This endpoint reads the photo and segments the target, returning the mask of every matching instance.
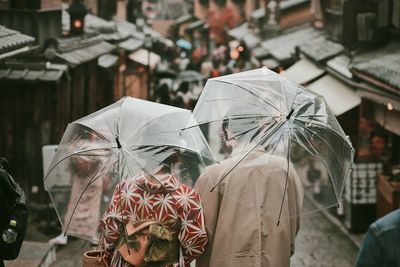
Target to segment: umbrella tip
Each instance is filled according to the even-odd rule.
[[[292,109],[286,117],[286,118],[288,121],[294,112],[294,109]]]
[[[115,140],[116,140],[118,149],[121,149],[122,147],[118,137],[116,137]]]

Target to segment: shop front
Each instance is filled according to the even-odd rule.
[[[360,140],[363,140],[358,151],[357,160],[368,163],[375,162],[382,165],[382,169],[378,174],[375,182],[377,186],[376,191],[376,217],[378,218],[400,207],[400,111],[400,102],[387,97],[369,93],[364,93],[363,97],[361,117],[360,122],[363,123],[362,131],[360,131]]]

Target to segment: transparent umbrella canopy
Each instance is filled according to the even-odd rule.
[[[210,191],[217,190],[222,194],[229,192],[239,192],[243,189],[232,190],[235,185],[242,187],[243,183],[230,183],[229,188],[225,182],[239,170],[245,168],[262,169],[261,166],[278,159],[281,164],[273,168],[279,168],[287,174],[275,179],[286,179],[286,184],[290,172],[297,174],[306,193],[315,198],[319,204],[307,209],[303,207],[301,215],[308,214],[322,208],[332,207],[338,204],[344,189],[345,181],[349,175],[353,164],[354,150],[350,141],[344,132],[322,96],[316,94],[300,86],[265,68],[262,68],[215,78],[208,80],[196,105],[193,113],[204,132],[211,148],[219,161],[226,159],[231,163],[230,168],[220,175],[211,179],[208,186]],[[240,205],[257,205],[257,203],[248,203],[235,194],[230,197]],[[283,205],[283,200],[289,193],[282,189],[282,201],[277,201],[276,205]],[[265,183],[261,174],[258,183],[262,187]],[[258,192],[245,192],[254,197]],[[245,181],[250,177],[235,177]]]
[[[208,164],[215,163],[214,157],[198,125],[190,111],[143,100],[127,97],[103,109],[69,124],[59,145],[44,181],[62,225],[64,232],[82,238],[89,239],[96,235],[101,216],[108,206],[116,185],[124,179],[135,179],[140,173],[158,179],[153,175],[162,165],[166,165],[170,157],[178,158],[170,167],[172,173],[183,183],[192,186]]]

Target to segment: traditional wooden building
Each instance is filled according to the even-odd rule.
[[[31,1],[9,1],[9,6],[3,5],[0,11],[0,21],[9,27],[17,27],[23,34],[31,33],[35,38],[38,49],[32,49],[19,56],[9,57],[4,60],[0,60],[0,81],[1,121],[3,126],[1,130],[0,154],[8,158],[10,162],[12,172],[28,194],[32,202],[47,202],[48,196],[43,187],[42,146],[50,144],[58,144],[68,123],[106,106],[114,101],[113,94],[114,72],[109,70],[116,64],[112,54],[116,46],[107,42],[98,34],[94,33],[71,36],[68,34],[62,35],[62,19],[61,1],[34,1],[40,4],[32,6]],[[31,42],[27,36],[23,35],[12,39],[15,43],[15,51]],[[6,43],[7,36],[0,34],[0,44]],[[58,4],[55,6],[48,6],[48,4]]]
[[[399,116],[400,102],[399,65],[400,45],[397,39],[399,32],[398,18],[399,10],[398,1],[361,1],[353,0],[347,1],[325,0],[320,2],[325,28],[306,42],[300,43],[295,48],[298,61],[288,68],[283,74],[290,79],[303,84],[312,90],[324,96],[333,111],[338,114],[338,119],[346,133],[350,136],[356,151],[354,169],[346,184],[344,199],[344,221],[347,228],[352,231],[364,231],[377,218],[399,206],[399,187],[395,185],[400,178],[397,176],[400,157],[398,150],[400,142]]]

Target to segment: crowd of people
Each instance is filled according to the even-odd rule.
[[[187,49],[178,47],[167,47],[165,51],[164,55],[168,55],[163,58],[156,68],[155,72],[153,100],[160,103],[188,109],[193,109],[201,91],[207,79],[240,72],[260,67],[260,63],[252,57],[244,43],[234,42],[230,45],[218,45],[214,48],[210,50],[203,44],[198,47],[191,49]],[[179,73],[192,72],[199,74],[190,78],[182,80],[179,77]]]

